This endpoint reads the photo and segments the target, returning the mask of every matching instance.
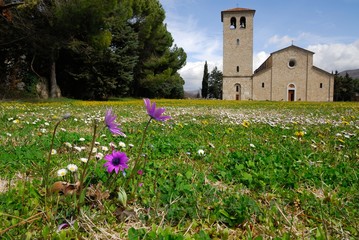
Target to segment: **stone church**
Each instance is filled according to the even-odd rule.
[[[243,8],[234,8],[221,12],[221,19],[223,23],[223,100],[258,100],[281,101],[333,101],[334,85],[334,75],[327,72],[317,67],[313,66],[313,57],[314,53],[305,49],[292,45],[272,53],[270,55],[260,67],[253,72],[253,21],[255,10]]]

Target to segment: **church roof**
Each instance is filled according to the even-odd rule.
[[[253,12],[253,14],[254,14],[256,10],[247,8],[241,8],[237,7],[237,8],[228,9],[221,12],[221,20],[223,23],[223,13],[228,13],[243,12]]]
[[[288,50],[286,49],[294,48],[308,53],[313,54],[315,53],[313,52],[300,47],[294,45],[290,45],[292,46],[289,46],[285,48],[281,49],[271,53],[271,55],[284,51]]]
[[[309,54],[314,54],[314,52],[310,51],[300,47],[293,45],[287,47],[271,53],[269,57],[254,71],[254,74],[261,72],[270,68],[271,68],[271,63],[268,63],[272,60],[270,60],[274,54],[277,54],[281,52],[285,51],[289,49],[293,49],[293,48]],[[319,70],[321,71],[329,74],[329,73],[317,67],[313,66],[312,66],[314,69]]]

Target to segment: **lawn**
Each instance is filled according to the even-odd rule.
[[[151,100],[165,109],[164,115],[172,117],[166,121],[158,121],[148,115],[143,100],[128,99],[104,102],[65,100],[45,102],[1,102],[0,110],[0,238],[5,239],[359,239],[359,103],[257,102],[251,101],[187,100]],[[117,173],[104,166],[108,159],[115,158],[119,152],[126,154],[128,161],[126,166]],[[105,114],[110,109],[125,136],[112,134],[104,122]]]

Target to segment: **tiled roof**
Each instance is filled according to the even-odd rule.
[[[221,12],[221,20],[223,23],[223,13],[243,12],[253,12],[254,15],[255,11],[256,10],[245,8],[234,8],[226,10],[225,10]]]
[[[233,8],[231,9],[230,9],[222,11],[223,12],[231,12],[246,11],[254,11],[256,10],[245,8]]]

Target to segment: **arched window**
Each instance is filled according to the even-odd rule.
[[[238,65],[236,69],[237,71],[238,73],[239,71],[239,67]]]
[[[237,45],[239,45],[240,41],[241,40],[237,39]]]
[[[241,17],[240,20],[240,28],[246,28],[246,18],[245,17]]]
[[[237,21],[235,17],[232,17],[230,21],[230,28],[231,30],[236,29],[236,21]]]

